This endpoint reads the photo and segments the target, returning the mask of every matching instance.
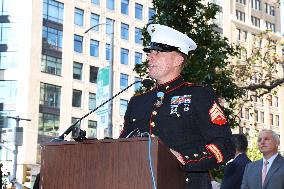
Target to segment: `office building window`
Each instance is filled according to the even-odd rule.
[[[0,52],[0,69],[4,69],[15,68],[17,67],[17,63],[18,63],[17,59],[19,52],[11,51],[7,51],[9,52]]]
[[[135,77],[135,82],[136,82],[138,83],[135,83],[134,90],[137,91],[139,90],[141,86],[141,82],[139,82],[137,81],[141,81],[141,78]]]
[[[90,43],[90,56],[97,57],[99,56],[99,41],[93,40],[91,38]]]
[[[272,30],[270,31],[275,32],[275,24],[267,21],[265,21],[267,31],[268,30]]]
[[[80,118],[72,117],[71,120],[71,124],[75,124],[79,119]],[[81,122],[79,122],[75,125],[79,128],[81,127]],[[73,133],[72,131],[72,135],[73,137]]]
[[[241,30],[237,28],[236,31],[236,35],[237,33],[236,37],[239,42],[241,39]]]
[[[75,7],[74,20],[74,24],[78,26],[83,26],[84,20],[84,10],[83,10],[76,8]]]
[[[136,28],[135,26],[135,43],[140,44],[142,44],[142,30],[140,28]]]
[[[42,55],[41,64],[41,71],[47,73],[60,76],[61,75],[62,59],[60,58],[58,58],[46,55]]]
[[[72,102],[72,107],[81,107],[81,101],[82,95],[82,91],[73,89]]]
[[[256,109],[254,113],[255,118],[255,122],[259,122],[258,113],[258,111]]]
[[[18,36],[17,35],[17,27],[18,27],[16,23],[0,23],[0,43],[3,44],[12,44],[16,42],[18,40],[20,40]]]
[[[107,9],[114,10],[115,8],[115,0],[106,0],[106,5]]]
[[[128,85],[128,75],[126,74],[122,74],[121,72],[120,77],[120,89],[123,89],[121,90],[125,89]]]
[[[269,114],[270,120],[270,125],[273,126],[274,125],[273,114]]]
[[[96,108],[96,94],[94,93],[89,93],[89,110],[92,110]]]
[[[89,79],[90,83],[97,83],[97,78],[98,70],[99,68],[94,66],[90,66],[90,72],[89,77],[90,75]]]
[[[121,48],[121,64],[128,65],[128,60],[129,58],[128,59],[129,55],[128,57],[129,54],[129,50],[127,49]]]
[[[243,41],[245,41],[246,43],[247,39],[247,31],[242,31],[242,35]]]
[[[265,12],[270,15],[273,16],[275,16],[275,6],[273,6],[267,3],[265,3]]]
[[[14,6],[17,2],[17,0],[0,0],[0,13],[1,17],[3,15],[10,15],[12,11],[13,12],[15,10],[15,6]]]
[[[97,138],[97,121],[95,121],[89,120],[88,123],[88,130],[87,134],[88,132],[87,137],[90,138]]]
[[[83,80],[82,79],[82,74],[83,64],[77,62],[73,62],[73,79]]]
[[[96,14],[92,13],[91,12],[90,27],[93,27],[92,30],[99,31],[99,22],[100,16]]]
[[[153,16],[154,17],[156,13],[155,14],[155,9],[151,8],[149,8],[148,15],[148,20],[149,22],[153,20]]]
[[[244,108],[242,108],[239,113],[240,117],[240,118],[244,118],[243,109]]]
[[[43,26],[43,32],[42,37],[43,43],[43,47],[49,49],[60,51],[62,50],[62,40],[63,36],[62,31],[55,29],[49,27]]]
[[[251,0],[251,7],[256,10],[260,10],[259,11],[261,10],[260,4],[260,0]]]
[[[17,81],[14,81],[0,80],[0,92],[1,90],[0,95],[1,103],[8,102],[16,102],[17,90]],[[1,112],[1,108],[0,110]],[[2,105],[3,107],[3,104]]]
[[[128,40],[129,38],[129,25],[127,24],[121,23],[121,39],[123,39]]]
[[[39,113],[38,133],[39,135],[52,136],[59,136],[59,115],[57,115],[46,113]]]
[[[91,3],[97,5],[101,4],[100,3],[100,0],[91,0]]]
[[[127,15],[129,14],[129,0],[121,0],[121,13]]]
[[[252,25],[253,25],[260,28],[260,19],[256,17],[252,16],[251,15],[251,19]]]
[[[142,53],[136,52],[135,53],[135,64],[142,64]]]
[[[63,22],[63,14],[64,4],[54,0],[43,0],[43,18],[48,20],[62,24]]]
[[[275,115],[275,126],[279,126],[279,115]]]
[[[237,3],[240,3],[245,5],[246,4],[246,0],[236,0]]]
[[[120,116],[124,116],[127,109],[128,101],[123,99],[120,99]]]
[[[274,96],[274,106],[277,107],[279,106],[279,101],[277,96]]]
[[[136,3],[135,4],[135,18],[141,20],[142,20],[143,16],[143,5]]]
[[[109,18],[107,18],[106,21],[106,34],[111,35],[113,35],[114,31],[114,20],[113,20]]]
[[[74,51],[78,53],[82,53],[83,49],[83,37],[78,35],[74,35]]]
[[[236,16],[238,20],[245,22],[245,13],[241,11],[237,10],[236,11]]]
[[[260,112],[260,119],[261,123],[264,123],[264,112]]]
[[[106,60],[109,61],[111,60],[112,53],[111,46],[110,44],[106,44]]]
[[[60,108],[60,104],[61,88],[60,86],[53,85],[45,83],[40,83],[40,104],[43,105],[47,107],[56,108]]]

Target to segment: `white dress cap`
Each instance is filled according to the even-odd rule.
[[[170,27],[164,25],[156,24],[150,24],[147,28],[147,30],[151,37],[151,43],[158,43],[175,47],[177,47],[179,51],[187,55],[189,51],[195,50],[197,47],[196,43],[190,38],[186,35]]]

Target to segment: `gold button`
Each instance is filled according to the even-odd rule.
[[[153,111],[152,114],[153,115],[157,115],[157,111]]]
[[[189,159],[189,156],[185,156],[186,159]]]
[[[204,152],[202,153],[205,155],[208,153]]]
[[[135,120],[137,119],[132,119],[133,122],[137,121]]]
[[[153,127],[155,127],[155,123],[153,122],[152,121],[150,125]]]
[[[194,154],[194,157],[198,157],[198,154]]]

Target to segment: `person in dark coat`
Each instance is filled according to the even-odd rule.
[[[35,183],[34,181],[33,189],[40,189],[40,174],[39,172],[36,176]]]
[[[224,171],[224,178],[221,184],[221,185],[220,189],[239,189],[241,188],[242,180],[245,168],[247,164],[251,162],[251,161],[247,156],[246,154],[248,143],[246,136],[242,134],[234,134],[232,138],[233,141],[236,149],[235,157],[229,162],[227,164]]]
[[[130,99],[125,116],[124,128],[119,137],[124,138],[136,132],[141,133],[147,132],[152,136],[158,136],[161,141],[169,147],[171,151],[184,166],[187,177],[185,181],[188,189],[211,189],[209,170],[217,167],[225,163],[234,156],[234,147],[231,140],[231,131],[228,125],[227,120],[222,109],[219,104],[216,96],[211,88],[186,82],[181,75],[188,53],[196,49],[196,43],[186,35],[174,29],[167,26],[156,24],[151,24],[146,28],[151,37],[151,44],[143,50],[147,53],[149,76],[156,81],[156,86],[152,89],[142,94],[134,96]]]

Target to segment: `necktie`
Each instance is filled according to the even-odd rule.
[[[269,163],[266,159],[263,166],[262,177],[262,186],[264,183],[267,172],[267,166]]]

